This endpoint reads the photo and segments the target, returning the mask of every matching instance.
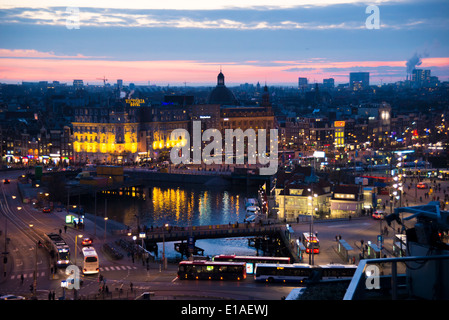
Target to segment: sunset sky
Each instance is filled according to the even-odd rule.
[[[221,65],[228,85],[256,82],[297,86],[297,77],[307,77],[311,83],[332,77],[339,83],[348,83],[350,71],[370,71],[372,84],[387,83],[406,79],[407,63],[428,69],[443,81],[449,81],[449,0],[411,0],[362,2],[347,0],[240,0],[180,1],[174,0],[154,1],[16,0],[0,0],[0,83],[19,83],[23,81],[57,81],[71,83],[75,79],[83,79],[85,83],[103,83],[96,78],[106,77],[109,83],[115,83],[118,78],[126,83],[166,85],[214,85]],[[379,7],[380,29],[366,29],[365,22],[370,15],[364,11],[371,3]],[[79,17],[79,30],[72,26]]]

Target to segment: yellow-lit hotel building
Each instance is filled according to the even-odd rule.
[[[74,150],[75,162],[84,163],[115,163],[117,164],[137,161],[139,149],[138,143],[139,123],[137,117],[137,108],[111,108],[86,107],[75,109],[75,122],[72,123],[74,140],[73,145]]]
[[[170,134],[174,129],[190,129],[189,113],[184,106],[146,106],[134,105],[126,100],[126,104],[118,103],[117,107],[108,108],[94,107],[83,107],[75,109],[75,120],[72,124],[73,130],[73,146],[75,163],[119,164],[139,162],[148,159],[160,159],[161,155],[168,156],[171,148],[177,143],[169,140]]]

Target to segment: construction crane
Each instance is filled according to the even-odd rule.
[[[106,81],[107,81],[109,80],[105,78],[105,76],[102,77],[104,78],[95,78],[98,80],[103,80],[104,84],[104,87],[106,85]]]

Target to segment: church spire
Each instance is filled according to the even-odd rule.
[[[222,86],[226,85],[225,84],[224,79],[224,74],[223,76],[221,65],[220,67],[220,73],[218,74],[217,81],[217,85]]]

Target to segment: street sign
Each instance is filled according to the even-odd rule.
[[[188,248],[190,249],[194,249],[195,244],[195,240],[193,236],[189,236],[188,239]]]
[[[377,237],[378,247],[381,248],[383,247],[383,237],[382,235],[378,235]]]

